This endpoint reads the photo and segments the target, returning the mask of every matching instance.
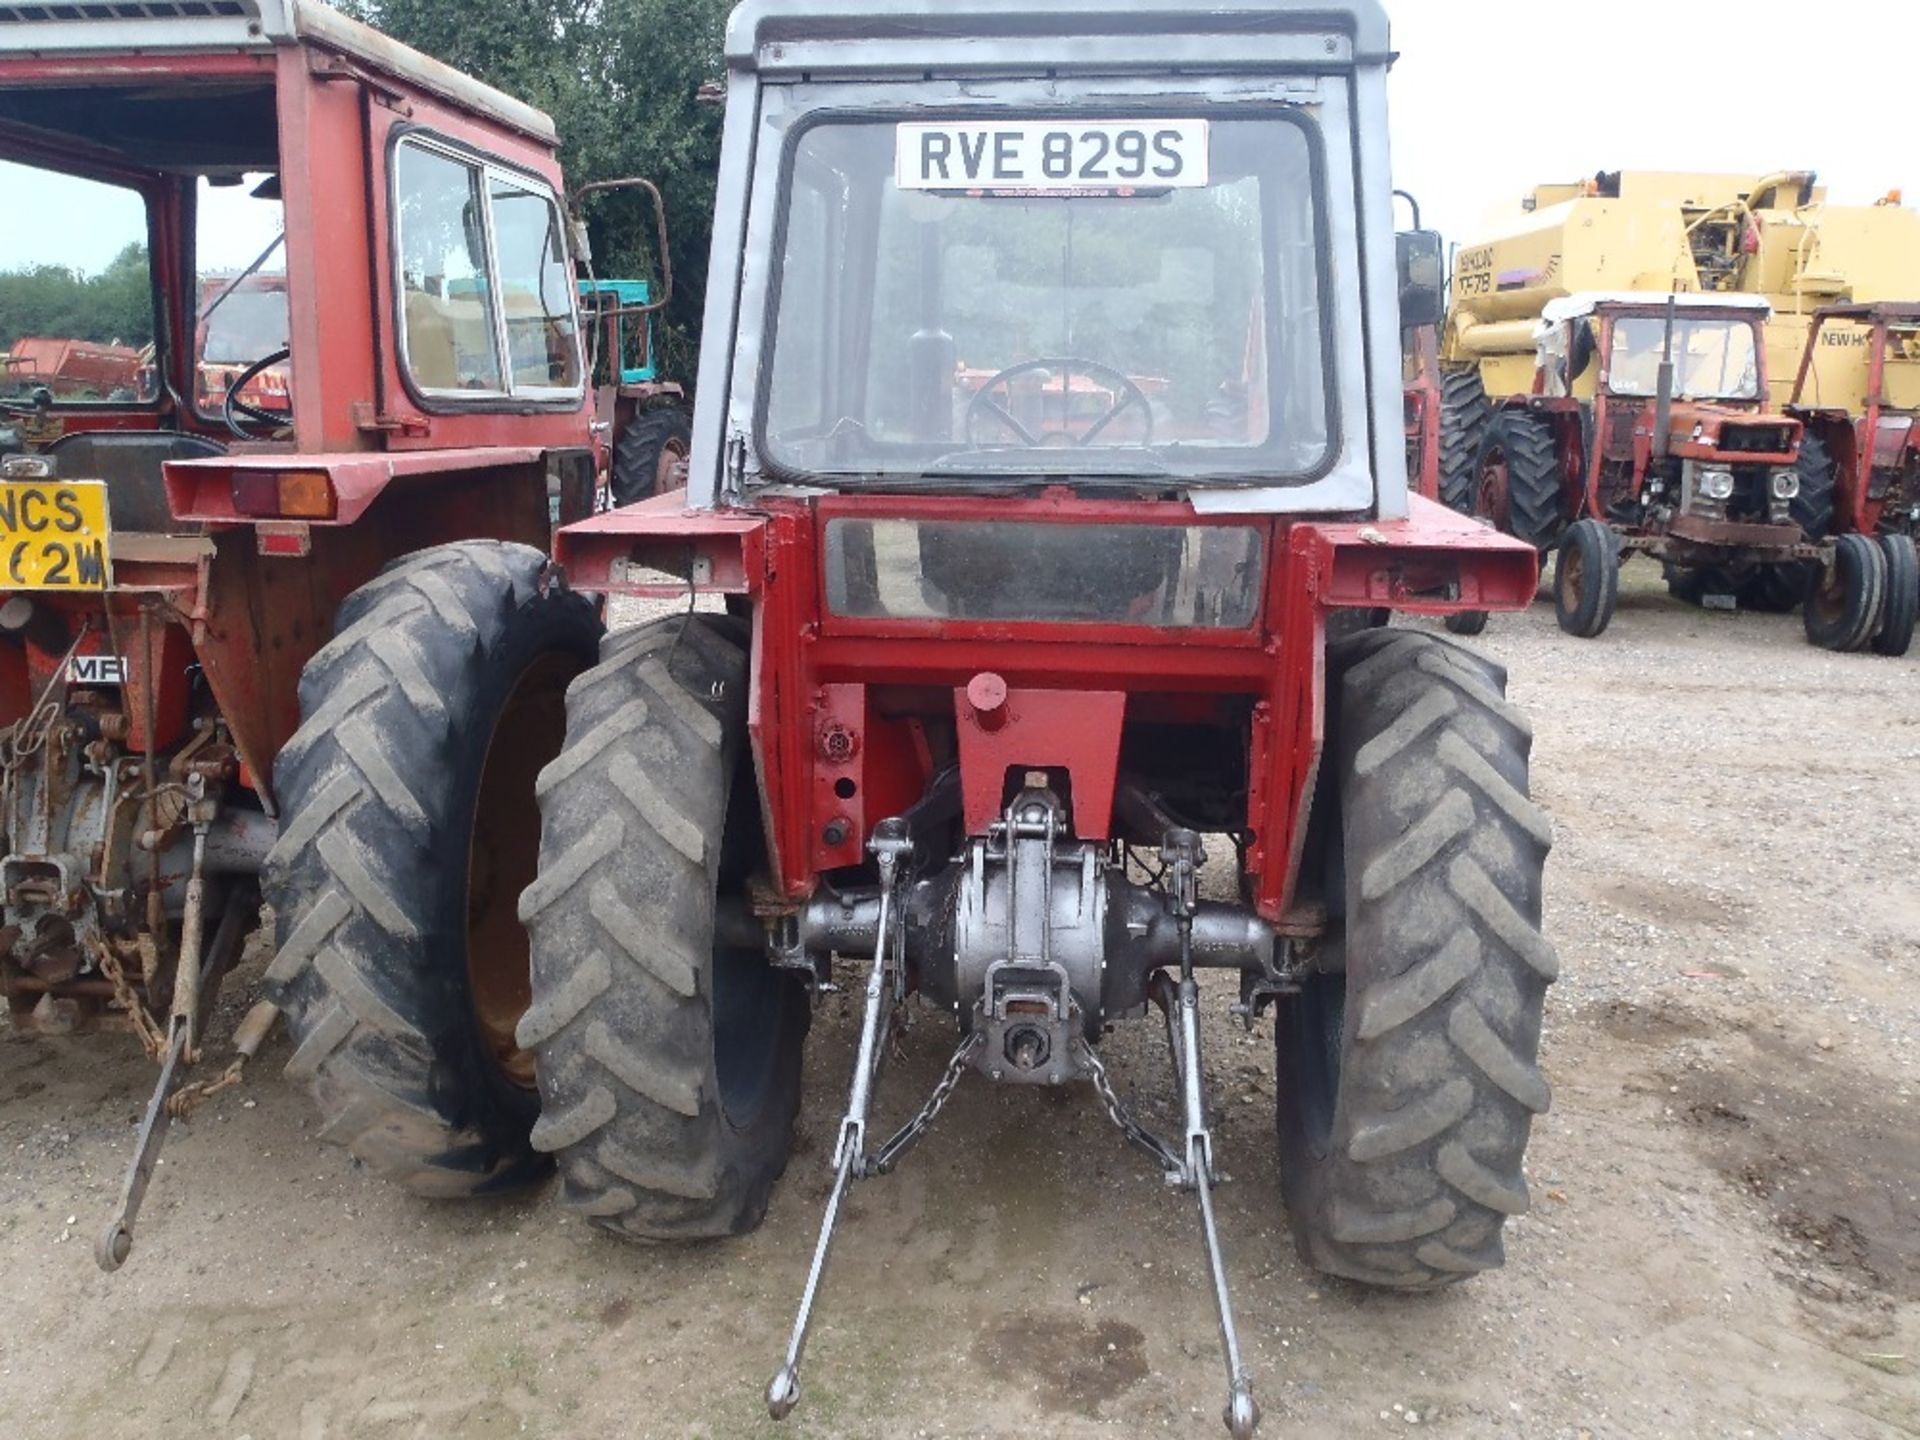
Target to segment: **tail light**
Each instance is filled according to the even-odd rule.
[[[243,471],[234,472],[231,484],[232,501],[235,512],[243,516],[266,519],[333,519],[337,510],[337,500],[329,475],[323,471]]]

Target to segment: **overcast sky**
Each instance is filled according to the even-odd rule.
[[[1761,174],[1783,169],[1816,169],[1833,203],[1869,204],[1893,188],[1904,188],[1908,204],[1920,203],[1920,123],[1914,67],[1920,52],[1920,0],[1614,0],[1576,5],[1549,0],[1387,0],[1398,59],[1390,78],[1395,182],[1421,199],[1425,222],[1456,243],[1470,242],[1493,214],[1512,214],[1534,184],[1581,179],[1605,168]]]
[[[1761,172],[1817,168],[1835,203],[1870,203],[1897,186],[1920,204],[1920,124],[1913,67],[1920,52],[1920,0],[1617,0],[1575,5],[1549,0],[1388,0],[1399,58],[1390,85],[1396,183],[1420,197],[1427,222],[1456,243],[1469,242],[1498,215],[1511,214],[1534,184],[1583,178],[1605,168]],[[53,261],[95,273],[142,230],[126,207],[74,194],[74,182],[32,177],[0,164],[8,220],[0,226],[0,269]],[[274,234],[273,209],[229,189],[216,198],[217,218],[205,231],[212,269],[245,265]]]
[[[145,209],[133,193],[92,181],[56,175],[0,160],[0,193],[6,196],[6,219],[0,226],[0,271],[56,263],[90,275],[100,272],[131,243],[147,243]],[[280,205],[251,198],[248,185],[204,190],[200,228],[200,267],[207,274],[240,269],[252,261],[280,229]]]

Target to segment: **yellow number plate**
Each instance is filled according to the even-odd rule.
[[[0,590],[104,590],[110,582],[107,486],[102,481],[49,481],[0,482]]]

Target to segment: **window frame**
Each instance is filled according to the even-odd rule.
[[[66,163],[58,154],[10,144],[0,151],[1,161],[69,179],[85,181],[129,192],[140,200],[144,213],[153,355],[152,369],[154,380],[152,393],[129,400],[98,399],[84,400],[54,397],[49,411],[140,413],[160,413],[171,399],[170,352],[167,330],[171,316],[169,297],[158,260],[162,225],[152,182],[103,168]]]
[[[1704,324],[1726,326],[1729,332],[1744,331],[1748,334],[1754,365],[1755,382],[1752,394],[1697,395],[1683,392],[1680,382],[1685,367],[1677,350],[1675,357],[1674,398],[1701,403],[1750,403],[1767,399],[1771,380],[1767,372],[1765,327],[1761,317],[1746,315],[1689,314],[1682,310],[1676,319],[1675,332],[1678,338],[1681,328]],[[1615,354],[1619,344],[1621,325],[1626,322],[1664,326],[1665,308],[1635,307],[1617,312],[1608,319],[1604,340],[1606,357],[1604,381],[1608,394],[1626,400],[1656,399],[1656,390],[1640,391],[1619,388],[1614,379]]]
[[[572,256],[565,251],[565,216],[558,189],[544,178],[482,150],[423,126],[397,126],[389,141],[387,157],[388,234],[396,367],[410,399],[429,415],[486,412],[522,413],[578,410],[589,391],[577,279],[572,273]],[[488,274],[487,303],[502,389],[441,389],[421,384],[415,376],[410,357],[403,258],[399,158],[401,149],[408,146],[463,166],[480,176]],[[568,269],[567,314],[571,321],[576,380],[572,387],[518,385],[514,380],[506,312],[498,300],[500,266],[491,184],[496,178],[547,201],[563,246],[562,260]]]
[[[188,347],[186,409],[202,422],[225,427],[224,407],[220,403],[204,406],[199,403],[199,369],[205,361],[199,337],[201,258],[199,241],[202,218],[200,187],[207,178],[204,173],[188,176],[187,191],[192,200],[185,212],[185,225],[192,242],[188,249],[188,290],[190,301],[185,319]],[[274,272],[287,282],[288,330],[288,351],[289,405],[292,399],[292,303],[293,289],[290,270]],[[290,265],[288,254],[290,243],[283,198],[282,202],[280,255],[283,265]],[[281,417],[285,426],[292,427],[294,417],[291,408]],[[274,174],[279,173],[277,159]]]
[[[1131,98],[1102,107],[1104,118],[1150,120],[1175,115],[1218,122],[1278,120],[1295,126],[1305,141],[1313,206],[1315,288],[1320,312],[1319,345],[1326,428],[1324,449],[1312,468],[1287,475],[1246,473],[1169,476],[1168,485],[1185,490],[1229,491],[1268,487],[1292,490],[1318,483],[1339,468],[1347,442],[1345,409],[1339,383],[1340,341],[1331,316],[1337,304],[1327,136],[1317,116],[1294,104],[1271,101],[1243,104],[1201,100],[1188,105],[1172,97],[1144,100]],[[1043,104],[997,102],[991,104],[931,103],[921,110],[892,103],[875,107],[830,105],[804,111],[781,138],[773,193],[774,209],[771,254],[751,412],[753,447],[767,481],[840,490],[884,489],[902,478],[892,472],[864,473],[818,472],[791,467],[772,453],[768,428],[798,148],[813,129],[830,124],[894,125],[914,120],[1032,118],[1070,112],[1076,101],[1071,98]],[[1266,316],[1269,346],[1275,341],[1279,315]],[[1061,477],[1037,473],[1028,484],[1062,483]],[[1271,246],[1275,237],[1263,233],[1262,246]],[[1022,478],[1009,471],[1009,482]]]

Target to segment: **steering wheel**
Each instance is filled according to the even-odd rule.
[[[241,401],[239,397],[245,387],[269,369],[290,360],[290,349],[281,349],[249,365],[228,387],[223,403],[222,418],[234,435],[243,441],[255,438],[240,423],[240,417],[261,425],[281,427],[290,421],[292,415],[265,411]]]
[[[1056,437],[1079,448],[1092,444],[1124,411],[1137,406],[1144,418],[1145,432],[1138,444],[1150,447],[1153,436],[1153,413],[1149,397],[1128,375],[1102,362],[1076,357],[1038,358],[1011,366],[992,375],[975,393],[964,416],[967,443],[979,447],[978,421],[989,417],[1029,447],[1040,448]],[[1069,430],[1049,430],[1037,438],[1007,407],[993,398],[993,393],[1021,376],[1035,372],[1060,375],[1063,408],[1069,415],[1073,393],[1069,380],[1076,372],[1096,381],[1110,381],[1117,400],[1090,426],[1077,434]]]

